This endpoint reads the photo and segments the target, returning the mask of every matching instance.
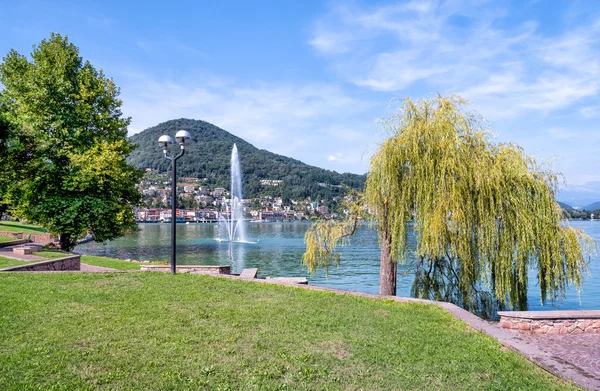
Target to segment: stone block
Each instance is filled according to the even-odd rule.
[[[13,249],[13,253],[20,255],[29,255],[33,253],[34,252],[32,248],[27,246],[23,246],[19,247],[14,247]]]
[[[240,278],[247,279],[253,279],[257,277],[258,268],[250,268],[248,269],[244,269],[240,275]]]
[[[287,283],[298,284],[308,284],[308,280],[306,278],[302,277],[276,277],[272,278],[267,276],[266,280],[270,280],[270,281]]]
[[[4,269],[1,270],[5,272],[42,271],[59,271],[80,270],[80,255],[71,255],[64,258],[50,260],[29,264],[16,266]]]

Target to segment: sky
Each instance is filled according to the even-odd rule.
[[[469,108],[481,114],[494,132],[496,142],[515,142],[543,163],[564,174],[567,186],[558,198],[573,204],[600,201],[600,6],[594,1],[531,0],[505,1],[464,0],[366,1],[177,1],[25,1],[0,1],[0,53],[3,57],[11,48],[28,55],[34,45],[54,31],[65,35],[80,48],[81,56],[106,73],[120,87],[124,114],[131,117],[130,135],[176,117],[206,120],[262,148],[321,167],[342,172],[366,173],[371,155],[388,133],[379,120],[395,114],[403,98],[430,98],[439,95],[459,94],[470,101]]]

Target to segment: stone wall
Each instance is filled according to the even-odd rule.
[[[522,332],[528,334],[571,334],[594,333],[600,333],[600,311],[516,311],[514,312],[499,312],[500,318],[500,327],[513,331]]]
[[[5,247],[13,246],[17,245],[26,244],[28,240],[24,239],[20,239],[14,238],[16,239],[10,242],[4,242],[0,243],[0,248]],[[1,236],[6,236],[4,235],[0,235]]]
[[[23,265],[16,266],[8,268],[2,269],[0,271],[7,272],[38,271],[67,271],[80,270],[80,255],[74,255],[63,258],[56,259]]]
[[[44,244],[52,243],[58,241],[58,236],[50,234],[39,233],[39,234],[18,233],[10,232],[0,232],[0,236],[13,237],[17,239],[25,239],[29,238],[33,242]]]

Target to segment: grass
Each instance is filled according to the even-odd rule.
[[[12,242],[13,241],[19,240],[18,238],[5,236],[0,236],[0,243]]]
[[[121,270],[140,270],[141,263],[125,261],[123,260],[112,258],[97,256],[81,255],[81,262],[86,264],[116,269]],[[142,264],[146,265],[164,265],[164,262],[148,262]]]
[[[31,255],[41,257],[47,260],[54,259],[63,258],[71,255],[73,254],[67,253],[63,253],[63,252],[44,249],[44,250],[32,253]]]
[[[21,222],[13,221],[0,221],[0,232],[5,232],[28,233],[34,234],[39,233],[46,233],[47,231],[43,228],[38,226],[27,224],[22,224]]]
[[[16,259],[8,258],[4,257],[0,257],[0,269],[7,268],[9,267],[23,265],[23,264],[32,263],[30,262],[24,261]]]
[[[0,390],[62,389],[213,390],[255,389],[260,390],[337,390],[561,390],[572,389],[565,383],[541,370],[517,354],[501,348],[499,342],[471,329],[437,306],[370,299],[198,275],[157,273],[108,274],[0,274]]]

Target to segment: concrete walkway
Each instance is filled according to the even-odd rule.
[[[565,335],[532,335],[522,336],[523,339],[537,346],[546,353],[551,355],[558,360],[576,367],[581,371],[581,375],[586,377],[600,379],[600,334],[569,334]],[[597,381],[595,388],[591,388],[596,390],[600,389]]]

